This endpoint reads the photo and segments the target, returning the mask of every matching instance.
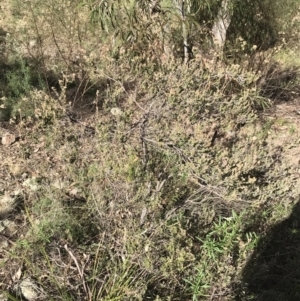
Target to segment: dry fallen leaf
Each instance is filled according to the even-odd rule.
[[[143,225],[145,221],[147,214],[147,209],[145,206],[142,210],[141,216],[140,219],[140,225]]]
[[[72,196],[76,196],[78,194],[79,190],[75,187],[76,188],[71,189],[69,192],[70,195]]]
[[[67,186],[65,182],[64,182],[60,179],[56,179],[51,185],[56,188],[61,190],[65,188]]]
[[[22,275],[22,271],[21,267],[20,267],[17,272],[13,275],[13,281],[15,282],[19,280],[20,280],[20,279]]]

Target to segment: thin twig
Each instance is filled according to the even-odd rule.
[[[84,274],[84,268],[86,264],[84,266],[82,270],[81,270],[78,262],[76,258],[73,254],[69,249],[66,243],[64,246],[65,249],[69,254],[73,260],[76,266],[80,276],[85,291],[88,296],[88,299],[91,300],[91,293],[89,288],[86,284]]]

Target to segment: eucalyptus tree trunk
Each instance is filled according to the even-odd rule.
[[[230,5],[230,0],[222,0],[222,3],[217,16],[215,20],[214,24],[212,28],[212,32],[213,40],[214,44],[218,51],[222,51],[226,41],[226,36],[227,30],[230,24],[232,16],[232,8]]]
[[[189,33],[187,21],[187,17],[190,13],[190,0],[173,0],[174,5],[176,9],[178,15],[181,20],[182,24],[182,35],[183,39],[184,55],[184,63],[186,63],[189,61],[191,53],[191,48],[189,42]]]

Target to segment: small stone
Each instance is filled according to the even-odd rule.
[[[69,194],[72,196],[76,196],[77,195],[79,191],[78,188],[75,187],[69,191]]]
[[[5,295],[1,293],[0,296],[0,301],[8,301],[8,299]]]
[[[122,115],[122,110],[116,107],[112,108],[110,112],[111,112],[111,114],[115,116],[119,116]]]
[[[0,215],[4,215],[9,213],[14,210],[14,209],[16,205],[15,198],[13,198],[9,195],[5,195],[0,198]]]
[[[0,227],[2,226],[4,229],[4,231],[6,235],[10,236],[14,235],[14,232],[15,234],[18,228],[16,223],[15,222],[8,219],[5,219],[1,221],[1,223]]]
[[[24,181],[22,185],[25,187],[26,187],[33,191],[37,191],[39,189],[39,185],[37,184],[36,177],[31,177],[33,178],[29,178]]]
[[[24,179],[27,179],[28,178],[28,174],[26,173],[24,173],[20,176]]]
[[[6,132],[2,137],[2,144],[6,146],[8,146],[12,144],[16,141],[16,139],[15,135],[8,132]]]
[[[2,250],[8,248],[9,246],[9,245],[7,240],[1,240],[0,243],[0,247]],[[1,294],[0,297],[0,301],[3,300],[1,298]]]
[[[28,301],[33,301],[38,299],[38,289],[36,284],[28,278],[25,278],[20,284],[19,286],[22,294]]]

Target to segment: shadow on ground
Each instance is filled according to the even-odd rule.
[[[237,295],[236,300],[251,301],[249,300],[262,301],[291,301],[300,300],[300,202],[294,206],[293,211],[289,217],[272,228],[261,241],[249,262],[244,270],[242,278],[242,285],[243,287]]]

